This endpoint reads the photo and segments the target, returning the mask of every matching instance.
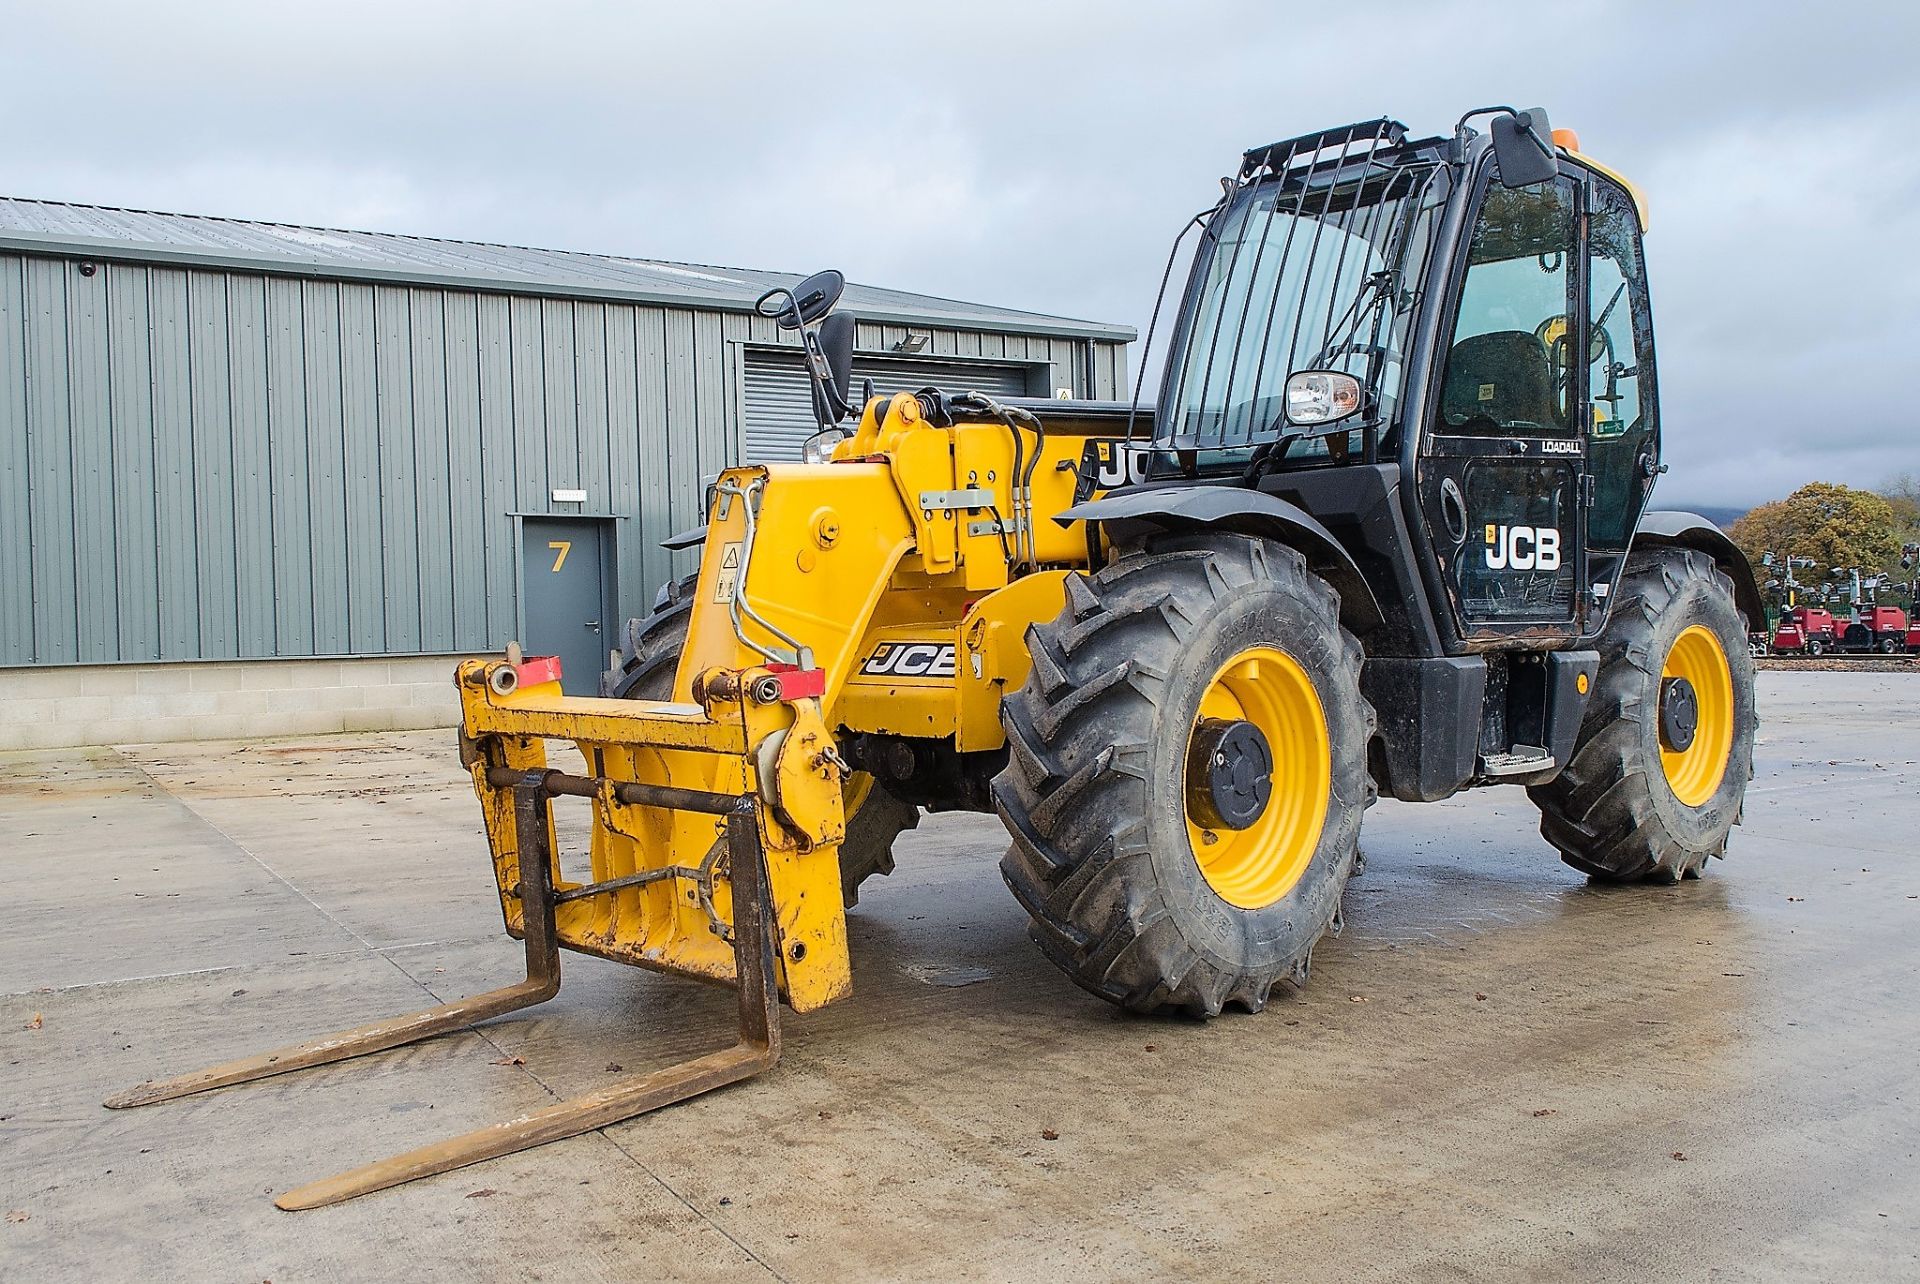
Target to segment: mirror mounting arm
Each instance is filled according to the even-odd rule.
[[[1500,105],[1477,108],[1462,115],[1456,123],[1452,149],[1455,163],[1465,162],[1468,144],[1474,135],[1466,123],[1475,116],[1494,115],[1490,127],[1496,163],[1503,187],[1516,188],[1552,181],[1559,173],[1557,154],[1546,112],[1541,107],[1523,111],[1510,106]]]

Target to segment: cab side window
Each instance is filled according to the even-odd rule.
[[[1568,338],[1575,246],[1574,186],[1564,177],[1552,183],[1511,190],[1494,183],[1486,188],[1472,239],[1457,319],[1444,374],[1438,432],[1531,436],[1564,434],[1574,430],[1569,408]]]
[[[1589,515],[1589,545],[1595,549],[1625,550],[1645,499],[1647,476],[1641,457],[1653,450],[1658,426],[1654,390],[1651,320],[1637,214],[1630,198],[1613,184],[1596,178],[1589,188],[1587,393],[1592,405],[1588,467],[1594,475],[1594,503]]]

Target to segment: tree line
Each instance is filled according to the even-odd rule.
[[[1786,498],[1757,506],[1738,519],[1728,532],[1779,601],[1785,602],[1789,578],[1802,590],[1797,596],[1850,603],[1855,570],[1869,587],[1862,596],[1885,603],[1909,604],[1916,573],[1916,549],[1920,549],[1920,477],[1903,472],[1876,491],[1823,482],[1808,482]],[[1870,585],[1878,578],[1877,593]]]

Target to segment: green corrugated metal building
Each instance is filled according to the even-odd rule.
[[[32,685],[32,674],[57,667],[457,655],[538,637],[544,621],[526,618],[523,585],[547,522],[589,538],[607,623],[642,610],[673,568],[658,541],[697,521],[701,479],[740,459],[789,456],[807,429],[803,375],[792,339],[750,309],[759,293],[798,275],[0,198],[0,695],[121,690],[124,678]],[[886,390],[931,382],[1003,392],[1109,398],[1124,394],[1130,329],[851,285],[840,307],[859,316],[857,372]],[[0,747],[75,741],[24,732],[0,712]],[[148,693],[196,686],[177,676],[146,681]]]

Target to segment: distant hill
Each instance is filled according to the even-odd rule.
[[[1656,503],[1657,507],[1672,510],[1690,512],[1706,518],[1724,529],[1728,527],[1748,512],[1749,508],[1661,501]]]

